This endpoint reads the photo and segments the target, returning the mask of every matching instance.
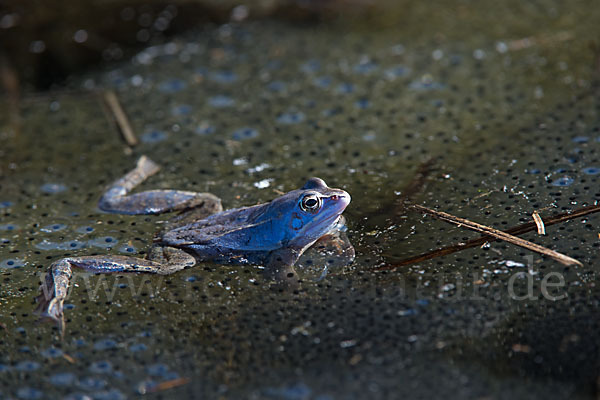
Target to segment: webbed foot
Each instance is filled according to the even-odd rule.
[[[50,265],[50,270],[46,275],[40,286],[40,293],[36,298],[38,305],[35,312],[43,318],[48,318],[56,322],[61,333],[64,332],[64,324],[63,303],[68,293],[69,283],[72,273],[70,264],[68,259],[62,259]]]

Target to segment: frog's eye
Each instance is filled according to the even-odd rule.
[[[300,206],[303,211],[314,213],[315,212],[321,207],[321,200],[318,196],[313,194],[309,194],[304,197],[303,198],[300,203]]]

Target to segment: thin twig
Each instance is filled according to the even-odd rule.
[[[181,377],[183,378],[177,378],[163,382],[160,383],[153,387],[147,392],[152,393],[153,393],[162,391],[184,385],[190,382],[190,379],[185,377]]]
[[[534,243],[498,230],[463,218],[457,217],[447,213],[438,211],[419,205],[412,205],[411,208],[431,215],[444,221],[472,230],[489,235],[496,238],[553,258],[557,261],[565,265],[573,265],[584,266],[581,262],[563,254]]]
[[[544,235],[546,234],[544,222],[537,211],[532,212],[532,217],[537,227],[537,231],[539,235]]]
[[[76,364],[77,362],[73,357],[66,353],[63,353],[62,357],[70,363],[72,364]]]
[[[448,246],[411,257],[375,268],[376,271],[393,270],[406,266],[436,258],[455,253],[467,249],[481,246],[488,242],[498,241],[499,239],[485,235],[478,238],[469,240],[469,241]],[[589,215],[595,213],[600,212],[600,205],[593,205],[549,217],[543,220],[545,226],[549,226]],[[525,223],[509,228],[503,232],[513,235],[518,235],[533,231],[537,228],[535,223]]]
[[[138,140],[124,111],[121,105],[115,92],[111,90],[108,90],[103,93],[104,100],[108,106],[115,121],[126,143],[130,146],[134,146],[138,144]]]

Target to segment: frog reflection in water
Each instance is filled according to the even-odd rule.
[[[331,238],[338,241],[334,248],[350,262],[354,257],[354,249],[343,235],[338,234],[344,223],[342,213],[351,200],[349,194],[343,190],[330,188],[320,178],[310,178],[302,188],[288,192],[268,203],[223,211],[220,199],[212,194],[170,190],[157,190],[128,194],[135,187],[159,170],[158,165],[143,155],[138,161],[136,168],[112,184],[99,201],[99,208],[105,211],[124,214],[156,214],[173,211],[183,211],[154,237],[154,244],[146,259],[116,255],[69,257],[58,260],[52,264],[41,288],[39,312],[63,324],[63,303],[67,295],[73,266],[92,272],[104,273],[142,272],[160,274],[170,274],[195,265],[197,261],[211,261],[223,264],[252,264],[263,265],[269,278],[279,282],[293,284],[298,282],[293,266],[306,249],[322,238]]]

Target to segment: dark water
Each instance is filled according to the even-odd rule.
[[[26,399],[87,396],[100,399],[185,396],[194,397],[313,399],[368,398],[594,398],[598,375],[598,216],[547,227],[547,236],[523,236],[582,261],[583,267],[568,267],[508,244],[496,243],[386,273],[371,271],[376,266],[476,236],[472,233],[414,213],[398,215],[392,206],[422,163],[433,159],[433,171],[416,202],[502,229],[528,221],[534,209],[544,216],[596,203],[600,197],[600,97],[597,85],[597,10],[589,3],[540,2],[486,7],[465,2],[458,7],[412,8],[378,17],[371,27],[324,26],[296,27],[267,22],[206,28],[143,51],[128,62],[72,78],[68,91],[25,96],[21,105],[22,130],[16,133],[6,106],[0,107],[0,285],[0,397]],[[95,206],[104,186],[131,168],[142,153],[164,166],[143,188],[173,188],[211,192],[221,197],[226,208],[270,200],[315,175],[353,195],[347,214],[350,238],[358,253],[354,264],[292,293],[275,291],[264,286],[258,269],[203,264],[169,277],[78,274],[68,302],[66,335],[62,340],[53,324],[39,323],[32,313],[40,278],[51,262],[68,254],[143,254],[166,216],[138,217],[103,214]],[[142,142],[130,155],[103,107],[99,91],[114,88]]]

